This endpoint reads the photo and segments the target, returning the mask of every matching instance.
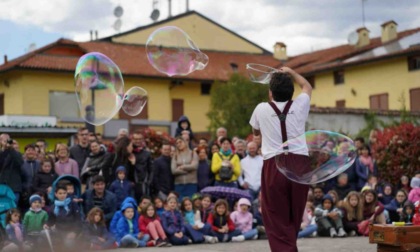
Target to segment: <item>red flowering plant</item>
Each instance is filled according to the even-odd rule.
[[[414,175],[415,171],[420,169],[420,126],[416,126],[411,123],[403,123],[398,125],[384,128],[382,131],[377,131],[376,141],[372,145],[371,147],[373,155],[376,160],[380,177],[383,181],[387,181],[395,185],[396,185],[402,175],[406,175],[410,177]]]
[[[159,130],[155,130],[150,128],[147,128],[142,131],[142,133],[145,139],[146,144],[146,148],[150,151],[154,159],[161,155],[161,147],[163,143],[168,143],[173,145],[175,141],[175,139],[170,136],[167,132],[164,132]]]

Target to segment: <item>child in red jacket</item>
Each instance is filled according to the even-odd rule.
[[[211,226],[212,230],[217,238],[218,238],[219,242],[228,242],[232,240],[232,237],[241,236],[241,231],[235,230],[235,226],[233,222],[230,218],[228,208],[228,204],[226,200],[220,199],[216,201],[213,212],[209,215],[207,221]]]
[[[138,221],[139,228],[142,233],[149,234],[152,238],[150,242],[154,245],[158,247],[167,246],[171,246],[167,237],[163,229],[161,224],[160,219],[157,215],[156,209],[152,203],[148,203],[142,210],[141,215]],[[148,246],[152,246],[149,243]]]

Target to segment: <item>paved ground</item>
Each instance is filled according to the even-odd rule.
[[[349,237],[347,238],[336,239],[328,238],[307,238],[298,240],[298,246],[299,252],[376,252],[376,244],[369,244],[367,237]],[[267,240],[260,240],[256,241],[248,241],[241,243],[208,244],[192,245],[178,247],[174,246],[170,248],[141,248],[140,251],[159,252],[190,252],[194,251],[203,252],[214,252],[218,251],[239,252],[265,252],[270,251]],[[120,249],[116,251],[137,251],[137,249]]]

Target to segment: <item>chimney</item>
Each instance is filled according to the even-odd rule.
[[[4,64],[7,64],[8,63],[8,59],[7,55],[4,55]]]
[[[288,58],[286,49],[287,45],[282,42],[276,42],[276,44],[274,46],[274,58],[279,60],[286,61]]]
[[[397,38],[397,28],[398,24],[395,21],[391,20],[386,22],[381,25],[382,29],[381,40],[382,43],[385,43],[392,40]]]
[[[171,0],[168,0],[168,18],[172,17],[172,9]]]
[[[95,30],[95,40],[98,40],[98,32],[99,31]]]
[[[90,41],[94,40],[93,39],[93,30],[90,30]]]
[[[356,45],[356,47],[362,47],[366,46],[370,44],[370,40],[369,35],[370,31],[365,27],[362,27],[356,30],[356,31],[358,35],[358,41]]]
[[[186,12],[189,12],[189,0],[186,0]]]

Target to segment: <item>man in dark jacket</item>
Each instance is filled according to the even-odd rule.
[[[152,170],[153,162],[152,157],[150,152],[146,150],[145,145],[145,141],[144,137],[140,131],[135,131],[132,138],[133,146],[133,153],[135,156],[135,167],[134,171],[128,171],[130,181],[135,182],[135,194],[136,198],[140,198],[144,195],[150,195],[150,186],[152,179]]]
[[[23,191],[29,195],[32,193],[31,190],[32,184],[35,176],[38,172],[40,169],[40,163],[37,159],[37,153],[35,149],[36,146],[33,144],[29,144],[25,146],[25,158],[22,167],[23,172],[24,176],[23,187]]]
[[[107,225],[111,220],[113,216],[117,209],[117,200],[115,194],[105,189],[105,180],[103,176],[98,175],[93,178],[93,189],[88,190],[82,195],[83,203],[83,211],[86,216],[93,207],[98,207],[104,211],[105,219]]]
[[[90,152],[88,138],[89,133],[87,128],[83,127],[82,127],[80,128],[79,128],[77,136],[78,140],[78,144],[72,146],[69,151],[70,153],[70,158],[74,159],[78,164],[79,170],[79,175],[81,172],[81,170],[84,165],[86,160],[89,155]]]
[[[21,154],[15,150],[12,145],[13,143],[11,138],[6,134],[2,134],[0,137],[0,149],[1,147],[0,156],[0,184],[5,184],[9,186],[13,191],[16,197],[15,201],[17,205],[18,204],[20,196],[22,192],[23,186],[22,182],[23,180],[23,175],[22,168],[23,160]]]
[[[154,169],[153,184],[154,190],[159,197],[165,200],[170,191],[174,190],[174,180],[171,169],[171,155],[170,157],[171,149],[171,145],[168,143],[164,143],[161,148],[161,156],[154,161]]]

